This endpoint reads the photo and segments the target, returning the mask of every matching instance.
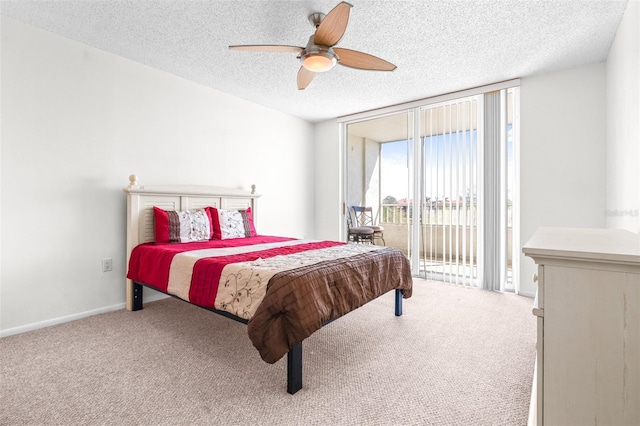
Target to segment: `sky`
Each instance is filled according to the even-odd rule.
[[[456,198],[460,195],[467,195],[470,187],[475,186],[467,176],[464,180],[464,185],[459,182],[459,176],[464,177],[465,171],[458,172],[455,165],[459,160],[464,166],[463,157],[470,155],[470,147],[469,136],[476,144],[476,130],[470,133],[466,132],[457,139],[454,133],[450,138],[441,135],[426,139],[427,161],[427,196],[439,199],[447,197]],[[381,169],[382,173],[381,186],[381,193],[382,199],[388,196],[392,196],[398,200],[406,198],[411,199],[408,186],[408,177],[413,168],[411,163],[413,158],[413,141],[398,141],[382,144]],[[507,154],[509,161],[508,167],[510,182],[513,182],[513,153],[511,139],[512,133],[510,125],[508,132],[509,141]],[[448,166],[453,159],[454,167],[450,174]],[[407,167],[409,162],[411,170]]]
[[[409,170],[407,167],[407,141],[386,143],[382,145],[381,168],[382,173],[381,184],[381,195],[382,199],[388,196],[392,196],[398,200],[404,198],[410,198],[408,195],[408,176]],[[409,151],[413,149],[412,143],[410,143]]]

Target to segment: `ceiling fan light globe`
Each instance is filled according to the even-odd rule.
[[[302,64],[307,70],[318,73],[323,72],[329,71],[336,65],[337,61],[333,55],[328,54],[322,53],[312,53],[305,55],[302,59]]]

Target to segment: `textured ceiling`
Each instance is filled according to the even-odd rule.
[[[328,13],[339,0],[270,1],[262,0],[244,1],[62,0],[38,0],[34,1],[2,1],[0,11],[3,15],[242,98],[313,122],[496,82],[605,60],[626,6],[627,0],[485,1],[383,0],[351,0],[352,7],[348,28],[338,46],[366,52],[390,61],[399,67],[393,72],[362,71],[339,66],[316,77],[305,91],[297,91],[296,76],[300,65],[294,53],[262,53],[229,51],[228,44],[282,44],[304,46],[314,29],[306,18],[312,12]]]

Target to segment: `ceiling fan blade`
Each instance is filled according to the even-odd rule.
[[[298,46],[278,45],[233,45],[229,46],[230,51],[231,50],[254,51],[263,52],[287,52],[298,53],[302,52],[303,48]]]
[[[338,55],[338,63],[344,66],[365,70],[384,71],[392,71],[397,68],[395,65],[387,61],[372,55],[353,50],[341,48],[334,48],[335,53]]]
[[[313,79],[315,76],[317,74],[302,67],[301,66],[297,76],[297,81],[298,89],[300,90],[304,90],[310,83]]]
[[[326,15],[318,27],[314,36],[314,43],[318,45],[331,46],[336,45],[342,37],[346,29],[348,22],[350,10],[352,5],[346,2],[341,2]]]

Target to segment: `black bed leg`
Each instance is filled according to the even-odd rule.
[[[140,284],[133,282],[133,303],[132,310],[135,311],[143,309],[143,286]]]
[[[396,288],[395,293],[395,315],[398,316],[402,316],[403,295],[402,290]]]
[[[287,355],[287,392],[290,394],[294,394],[302,388],[302,342],[290,349]]]

